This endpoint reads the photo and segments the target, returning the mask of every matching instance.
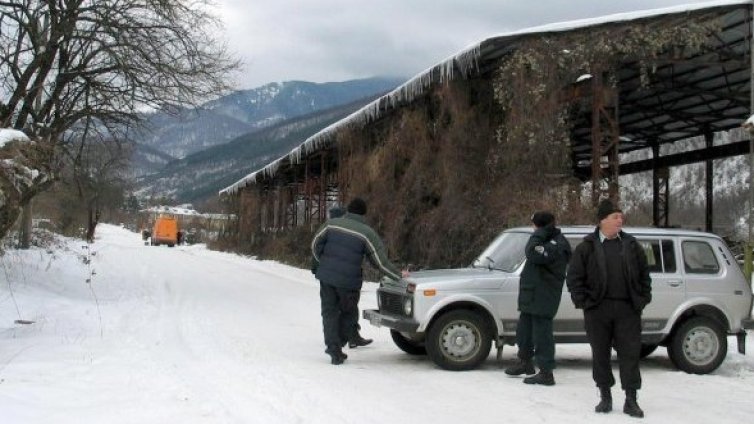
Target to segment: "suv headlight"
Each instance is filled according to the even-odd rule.
[[[413,305],[412,298],[405,298],[403,306],[403,310],[405,315],[407,316],[411,316],[413,311]]]

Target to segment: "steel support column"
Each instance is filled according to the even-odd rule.
[[[276,229],[276,230],[282,227],[280,219],[281,204],[280,191],[278,186],[275,186],[274,190],[273,209],[272,207],[273,217],[272,228]]]
[[[285,197],[287,201],[286,210],[285,209],[286,217],[286,226],[289,228],[295,228],[296,224],[296,207],[295,184],[293,185],[289,184],[285,189]]]
[[[272,207],[271,202],[270,190],[269,186],[265,186],[263,193],[263,203],[264,207],[263,216],[263,232],[268,232],[270,228],[270,223],[271,211]]]
[[[592,131],[591,135],[592,141],[592,202],[595,208],[601,198],[608,197],[614,201],[619,200],[619,160],[618,149],[619,145],[618,104],[618,96],[614,89],[604,86],[602,73],[598,71],[594,73],[592,80]],[[603,187],[603,180],[607,179],[607,185]],[[607,159],[603,165],[603,157]]]
[[[660,168],[655,165],[652,170],[653,172],[653,225],[657,227],[669,227],[669,209],[670,205],[669,194],[669,168],[665,167]],[[659,145],[653,142],[652,147],[653,161],[656,163],[659,158]]]
[[[298,205],[299,193],[298,172],[298,168],[294,167],[293,172],[293,185],[291,189],[292,193],[292,198],[293,208],[292,212],[293,218],[293,228],[295,228],[299,225],[298,216]]]
[[[310,163],[308,157],[304,162],[304,225],[311,223],[311,187],[310,180],[309,167]]]
[[[324,222],[327,218],[326,187],[326,163],[325,158],[326,152],[322,152],[320,156],[319,194],[318,201],[318,211],[319,209],[318,222],[320,223]]]
[[[284,182],[282,180],[278,187],[280,195],[280,200],[281,202],[279,214],[280,224],[281,222],[280,229],[286,229],[289,227],[288,222],[288,217],[289,201],[288,190]]]
[[[713,228],[713,205],[714,201],[713,196],[713,160],[708,158],[705,162],[705,231],[712,232]],[[709,149],[713,146],[714,136],[713,132],[708,130],[704,133],[706,148]]]

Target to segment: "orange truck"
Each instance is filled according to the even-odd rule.
[[[160,216],[155,221],[151,235],[151,244],[155,246],[162,244],[167,244],[170,248],[176,245],[178,241],[178,225],[177,221],[174,217],[166,216]]]

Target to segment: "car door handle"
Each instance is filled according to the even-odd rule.
[[[678,280],[670,280],[672,281],[668,281],[667,284],[672,287],[679,287],[682,283],[682,281]]]

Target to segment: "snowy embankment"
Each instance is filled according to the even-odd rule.
[[[480,370],[457,373],[440,370],[425,358],[408,356],[393,346],[387,331],[362,323],[364,336],[376,338],[372,345],[345,352],[350,355],[344,366],[332,366],[323,351],[317,282],[307,270],[206,250],[202,245],[171,248],[144,246],[139,235],[114,226],[101,225],[94,245],[68,240],[52,254],[42,249],[6,252],[0,262],[0,423],[380,423],[542,423],[637,422],[621,413],[623,394],[614,392],[617,410],[606,417],[592,412],[598,396],[591,379],[589,348],[585,345],[558,345],[555,387],[532,387],[504,375],[492,355]],[[735,353],[735,341],[731,337],[728,358],[713,375],[692,376],[673,369],[663,348],[643,362],[644,389],[640,391],[640,403],[647,415],[646,422],[668,423],[751,422],[754,411],[754,343],[751,333],[747,345],[748,357]],[[375,284],[367,284],[361,306],[373,308]],[[505,348],[504,364],[512,363],[516,348]],[[18,319],[35,321],[29,325],[15,324]]]

